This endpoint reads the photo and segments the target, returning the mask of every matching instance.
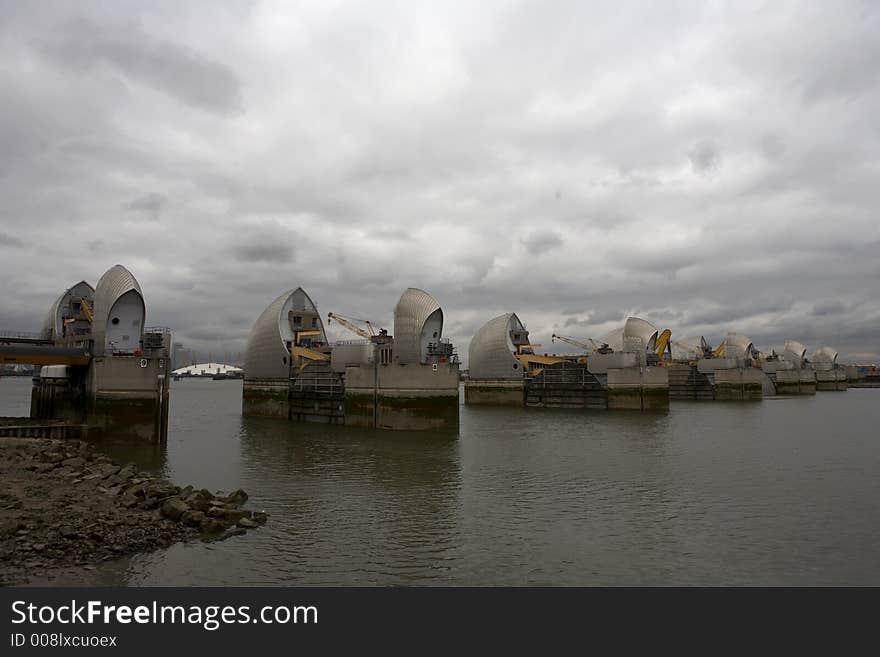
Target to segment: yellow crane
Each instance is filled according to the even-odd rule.
[[[294,331],[294,345],[301,346],[301,337],[316,336],[321,335],[321,331],[317,330],[302,330],[298,331]]]
[[[301,370],[305,368],[311,361],[325,361],[329,359],[328,355],[308,348],[297,345],[291,345],[289,350],[291,361],[291,366]]]
[[[606,343],[600,344],[591,338],[587,338],[590,344],[580,341],[573,338],[556,334],[551,335],[551,341],[559,340],[560,341],[582,349],[585,351],[592,351],[598,353],[606,353],[610,352],[610,348]]]
[[[330,312],[328,315],[328,323],[335,321],[361,337],[366,339],[375,344],[383,345],[392,342],[393,338],[388,335],[387,329],[375,326],[371,321],[343,316],[335,313]],[[362,328],[355,323],[360,322],[366,326],[366,329]]]
[[[330,312],[328,314],[328,323],[332,323],[334,320],[341,325],[349,330],[362,337],[368,339],[375,335],[372,325],[369,321],[350,318]],[[368,330],[366,330],[354,323],[356,322],[361,322],[367,325]]]
[[[671,348],[670,344],[671,340],[671,329],[664,329],[658,336],[655,342],[655,354],[662,360],[663,355],[669,348],[669,353],[671,357]]]
[[[708,341],[703,337],[701,337],[701,348],[703,352],[703,358],[722,358],[726,357],[726,340],[721,342],[717,347],[713,349]]]
[[[93,322],[93,310],[90,303],[87,299],[81,299],[81,310],[89,322]]]

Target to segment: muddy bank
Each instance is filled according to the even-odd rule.
[[[148,552],[185,540],[222,540],[243,534],[266,521],[266,514],[245,509],[247,494],[240,490],[224,495],[188,486],[182,488],[151,474],[140,472],[133,464],[121,465],[82,441],[64,441],[27,438],[0,438],[0,586],[52,580],[63,573],[95,570],[100,566],[134,554]]]

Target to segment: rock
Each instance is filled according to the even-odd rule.
[[[142,484],[137,484],[128,487],[124,490],[123,495],[126,496],[130,496],[142,498],[146,496],[145,488]]]
[[[111,464],[102,464],[98,467],[97,472],[102,479],[110,477],[116,475],[120,472],[121,468],[119,465],[110,463]]]
[[[190,510],[190,508],[183,500],[173,497],[166,500],[162,505],[160,511],[163,516],[172,520],[178,521],[184,513]]]
[[[237,521],[237,526],[243,528],[254,528],[259,527],[259,523],[256,522],[246,517],[242,517]]]
[[[208,516],[222,519],[230,523],[235,523],[242,518],[250,515],[250,512],[242,510],[223,508],[225,507],[211,507],[207,513]]]
[[[205,514],[199,510],[190,510],[183,513],[180,519],[181,523],[188,526],[199,527],[206,518]]]
[[[47,462],[56,463],[63,461],[65,457],[63,453],[53,451],[43,452],[42,460]]]
[[[16,520],[9,521],[4,521],[0,527],[0,538],[5,538],[16,534],[20,530],[25,528],[25,524]]]
[[[225,540],[231,537],[246,534],[246,530],[242,528],[234,528],[226,531],[220,536],[216,539],[219,541]]]
[[[232,493],[224,498],[225,501],[239,506],[243,504],[247,501],[248,497],[247,493],[241,489],[237,489]]]
[[[210,508],[210,499],[205,497],[202,491],[197,491],[184,497],[184,501],[192,508],[204,512]]]
[[[145,491],[147,496],[160,499],[170,497],[178,494],[181,489],[170,482],[163,480],[158,480],[147,484]]]
[[[59,530],[59,534],[64,538],[73,539],[79,536],[78,532],[69,526],[64,526]]]
[[[79,456],[74,457],[65,459],[61,462],[63,466],[71,468],[75,470],[79,470],[83,468],[86,463],[85,459]]]
[[[265,511],[260,511],[252,513],[252,519],[259,524],[263,524],[267,521],[268,515]]]
[[[202,532],[213,534],[223,532],[227,526],[223,522],[215,518],[205,517],[200,523],[199,527]]]
[[[136,467],[132,464],[128,464],[117,472],[116,474],[106,479],[106,483],[110,486],[127,484],[138,473]]]

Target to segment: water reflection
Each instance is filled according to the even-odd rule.
[[[320,582],[324,572],[328,584],[347,571],[350,583],[373,583],[379,581],[402,583],[413,577],[422,578],[433,569],[442,568],[457,526],[457,505],[460,482],[457,436],[420,433],[381,432],[326,425],[296,424],[248,418],[241,424],[242,465],[255,490],[271,491],[271,495],[286,500],[278,507],[276,530],[285,535],[279,546],[285,558],[279,570],[286,576]],[[361,572],[365,561],[377,565],[377,572]]]
[[[248,506],[271,513],[267,526],[221,543],[176,545],[165,551],[132,559],[126,578],[128,584],[201,585],[298,584],[880,584],[880,536],[876,501],[880,496],[880,453],[875,442],[880,419],[879,391],[866,389],[750,404],[676,402],[668,414],[461,407],[460,435],[400,434],[240,417],[241,382],[189,381],[174,385],[167,451],[159,454],[146,445],[119,445],[125,456],[156,467],[178,482],[225,490],[242,487],[252,495]]]

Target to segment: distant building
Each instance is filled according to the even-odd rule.
[[[184,347],[184,343],[180,342],[174,342],[173,344],[171,357],[172,369],[175,370],[182,367],[186,364]]]

